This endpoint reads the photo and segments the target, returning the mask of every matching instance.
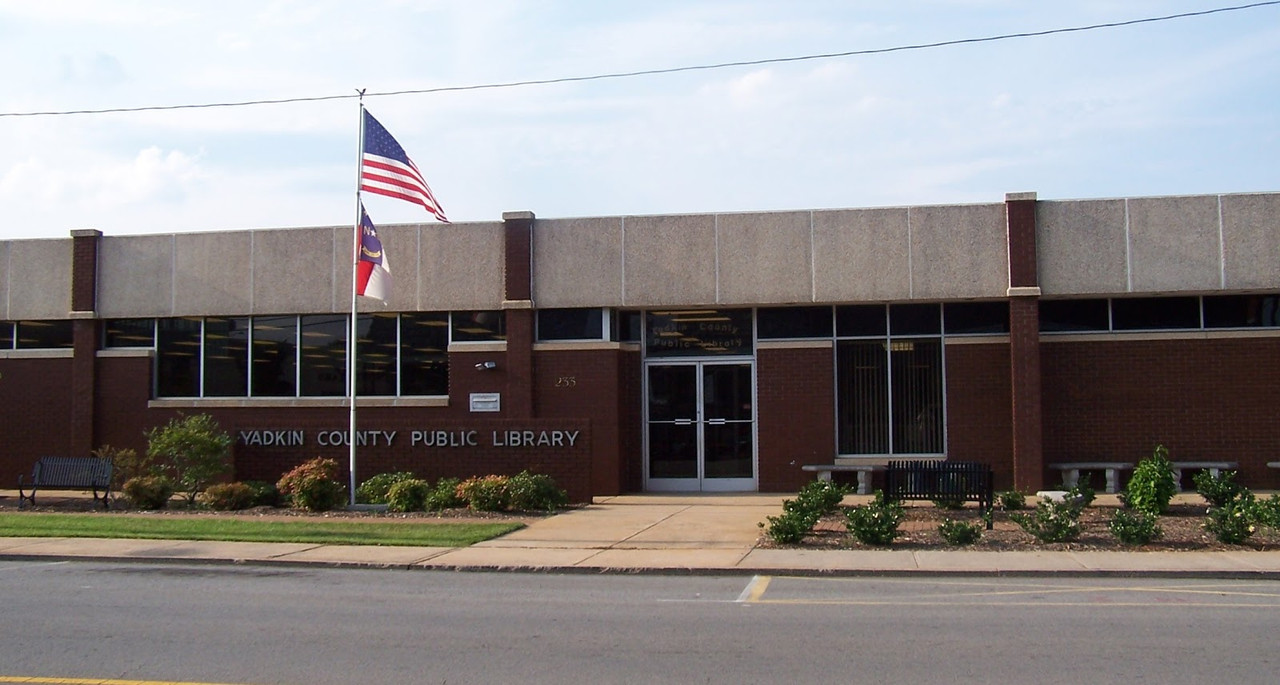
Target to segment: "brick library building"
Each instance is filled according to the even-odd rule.
[[[348,464],[349,376],[356,384],[358,482],[381,472],[408,471],[427,479],[532,471],[551,475],[576,500],[633,492],[793,492],[815,475],[804,466],[876,466],[893,459],[961,460],[991,464],[998,488],[1034,492],[1060,482],[1053,465],[1083,462],[1135,462],[1163,443],[1174,460],[1235,462],[1242,484],[1269,490],[1280,477],[1267,463],[1280,458],[1280,193],[1040,201],[1034,193],[1010,193],[1002,201],[980,204],[681,215],[542,219],[529,212],[507,212],[496,222],[380,226],[393,282],[387,301],[359,300],[356,359],[349,359],[352,226],[116,236],[75,229],[68,238],[0,240],[0,474],[14,482],[43,456],[86,456],[105,445],[146,451],[145,432],[180,415],[210,414],[233,439],[234,479],[275,481],[292,466],[321,455]]]

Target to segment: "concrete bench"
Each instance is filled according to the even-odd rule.
[[[832,464],[823,464],[821,465],[802,465],[802,470],[808,472],[816,472],[819,480],[831,481],[833,472],[852,472],[857,474],[857,493],[863,495],[871,493],[871,474],[878,471],[883,471],[885,467],[880,465]]]
[[[1134,469],[1134,463],[1116,462],[1071,462],[1067,463],[1049,463],[1049,468],[1063,472],[1063,483],[1069,488],[1073,488],[1078,482],[1080,471],[1097,470],[1104,470],[1106,481],[1105,492],[1111,494],[1118,492],[1119,479],[1117,474],[1121,471]]]
[[[1208,470],[1212,476],[1216,478],[1222,470],[1234,470],[1238,469],[1238,462],[1216,461],[1175,461],[1170,463],[1174,473],[1178,493],[1183,489],[1181,484],[1183,471],[1187,469],[1200,470]]]

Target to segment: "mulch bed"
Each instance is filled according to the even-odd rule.
[[[938,525],[946,519],[982,524],[979,512],[971,505],[963,510],[943,510],[926,503],[906,503],[906,517],[898,529],[903,533],[886,549],[917,550],[963,549],[993,551],[1023,550],[1032,551],[1103,550],[1141,552],[1280,550],[1280,531],[1261,526],[1244,545],[1230,545],[1219,542],[1203,528],[1207,505],[1172,503],[1167,514],[1158,520],[1164,535],[1160,540],[1138,546],[1124,545],[1108,531],[1108,525],[1118,507],[1094,503],[1081,514],[1082,532],[1077,541],[1066,543],[1042,543],[1014,523],[1006,512],[996,510],[994,517],[994,530],[984,530],[978,543],[961,548],[947,544],[938,531]],[[861,544],[847,532],[843,510],[821,520],[800,545],[778,545],[763,535],[759,546],[777,548],[884,549]],[[1022,513],[1033,514],[1033,508]]]

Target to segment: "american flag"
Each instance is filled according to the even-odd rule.
[[[417,168],[401,146],[366,109],[363,113],[364,119],[364,135],[360,190],[395,198],[421,205],[441,222],[449,222],[443,210]]]

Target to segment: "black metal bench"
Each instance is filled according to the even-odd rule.
[[[992,529],[991,513],[994,501],[992,468],[988,463],[916,460],[912,461],[890,461],[885,470],[885,484],[884,493],[886,501],[917,500],[958,501],[977,501],[988,530]]]
[[[95,501],[101,500],[104,509],[109,508],[110,490],[112,474],[112,464],[110,460],[93,457],[41,457],[34,466],[29,481],[24,482],[24,476],[19,474],[19,508],[23,507],[24,502],[30,502],[34,507],[36,491],[40,489],[91,490]],[[24,486],[30,486],[31,491],[29,495],[24,493]]]

